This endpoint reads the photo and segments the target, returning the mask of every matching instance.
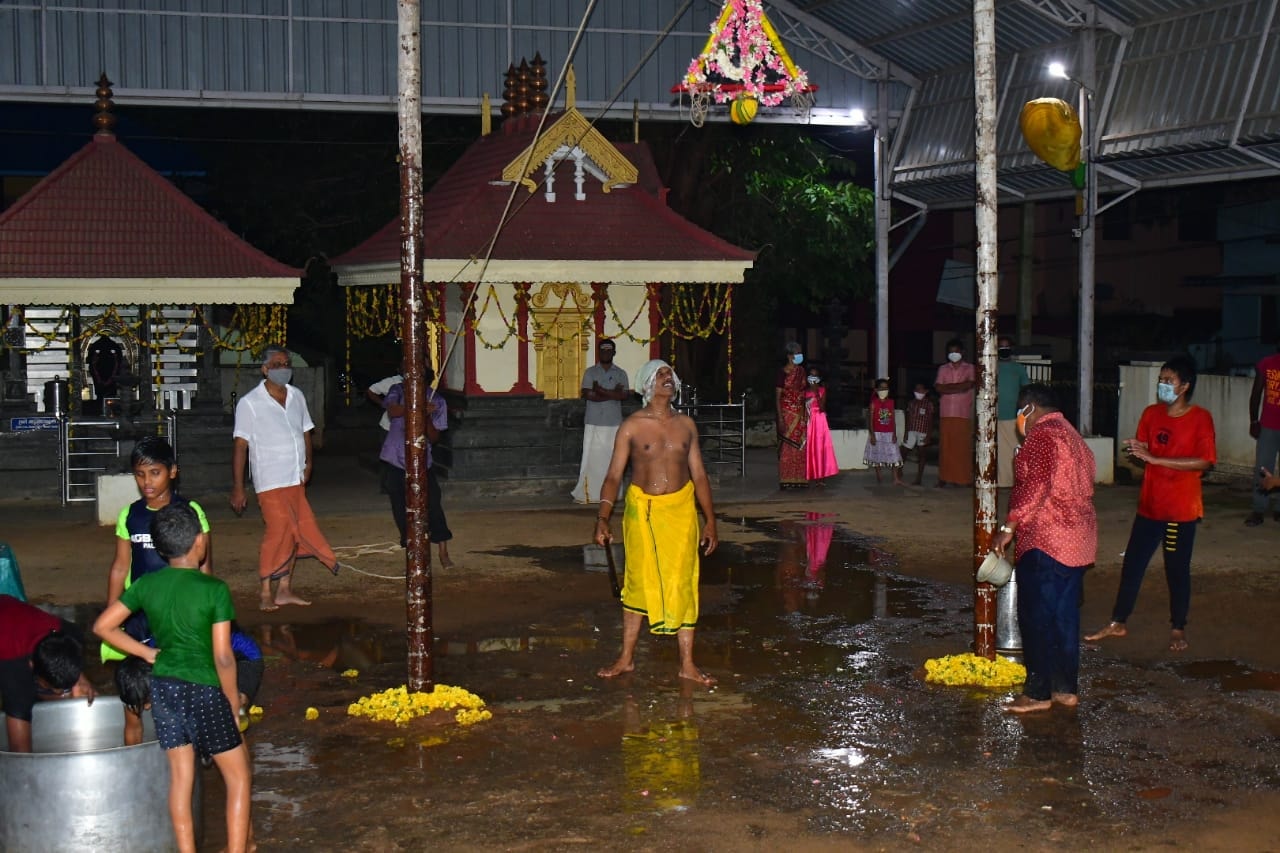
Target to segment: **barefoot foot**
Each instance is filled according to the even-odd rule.
[[[597,671],[597,676],[603,678],[611,678],[634,671],[634,664],[630,662],[626,662],[619,660],[610,666],[601,669]]]
[[[1068,693],[1053,693],[1051,696],[1051,702],[1065,707],[1072,708],[1076,707],[1079,702],[1078,694]]]
[[[273,612],[279,609],[279,606],[276,604],[271,596],[268,594],[260,597],[259,608],[262,612]]]
[[[711,686],[718,681],[712,676],[703,672],[695,667],[687,669],[682,669],[679,674],[679,677],[706,686]]]
[[[1186,650],[1189,646],[1185,636],[1185,631],[1181,630],[1172,630],[1169,646],[1169,651],[1174,652],[1181,652]]]
[[[1009,713],[1020,714],[1049,710],[1053,706],[1050,700],[1036,700],[1024,694],[1019,696],[1011,702],[1005,705],[1004,710]]]
[[[274,603],[278,606],[289,605],[306,606],[310,606],[311,602],[302,598],[291,592],[286,592],[282,593],[277,591]]]
[[[1105,627],[1091,634],[1085,635],[1084,640],[1092,642],[1111,637],[1119,638],[1127,636],[1127,630],[1124,623],[1112,621]]]

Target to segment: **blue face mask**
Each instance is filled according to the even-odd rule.
[[[1163,382],[1159,382],[1157,386],[1157,397],[1160,402],[1167,405],[1172,404],[1176,400],[1178,396],[1172,383]]]
[[[802,353],[797,353],[792,355],[792,360],[793,364],[798,365],[803,364],[804,357]]]

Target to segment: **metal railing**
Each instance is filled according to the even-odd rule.
[[[698,429],[703,459],[706,466],[737,466],[739,476],[745,476],[745,405],[741,403],[722,404],[698,404],[676,405],[677,410],[692,417]]]
[[[59,487],[62,506],[72,503],[96,501],[98,477],[119,459],[122,423],[119,419],[98,419],[70,418],[65,415],[59,418],[58,465],[60,482]],[[164,428],[163,434],[177,454],[178,447],[177,417],[173,411],[165,412],[161,422]]]

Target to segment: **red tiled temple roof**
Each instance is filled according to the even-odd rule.
[[[638,169],[637,183],[603,192],[600,180],[588,174],[584,183],[585,200],[577,201],[572,162],[564,162],[557,168],[554,185],[557,201],[548,203],[541,185],[532,193],[518,187],[507,222],[494,247],[492,258],[501,260],[664,261],[753,261],[755,254],[733,245],[690,222],[665,205],[664,191],[647,144],[613,144]],[[500,182],[504,168],[521,154],[532,141],[537,117],[525,117],[509,132],[506,128],[477,140],[424,197],[425,259],[482,258],[511,195],[511,185]],[[396,264],[400,255],[400,221],[398,217],[366,241],[330,261],[335,266]],[[540,181],[542,173],[539,168],[532,176]]]
[[[275,260],[244,241],[107,133],[100,133],[0,215],[0,278],[78,278],[221,279],[300,278],[301,271]]]

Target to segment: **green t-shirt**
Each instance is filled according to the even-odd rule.
[[[212,628],[216,623],[233,621],[235,614],[229,589],[224,581],[193,569],[167,567],[139,578],[121,597],[119,601],[132,611],[142,609],[146,611],[159,653],[153,669],[154,675],[214,686],[220,685],[213,657]]]

